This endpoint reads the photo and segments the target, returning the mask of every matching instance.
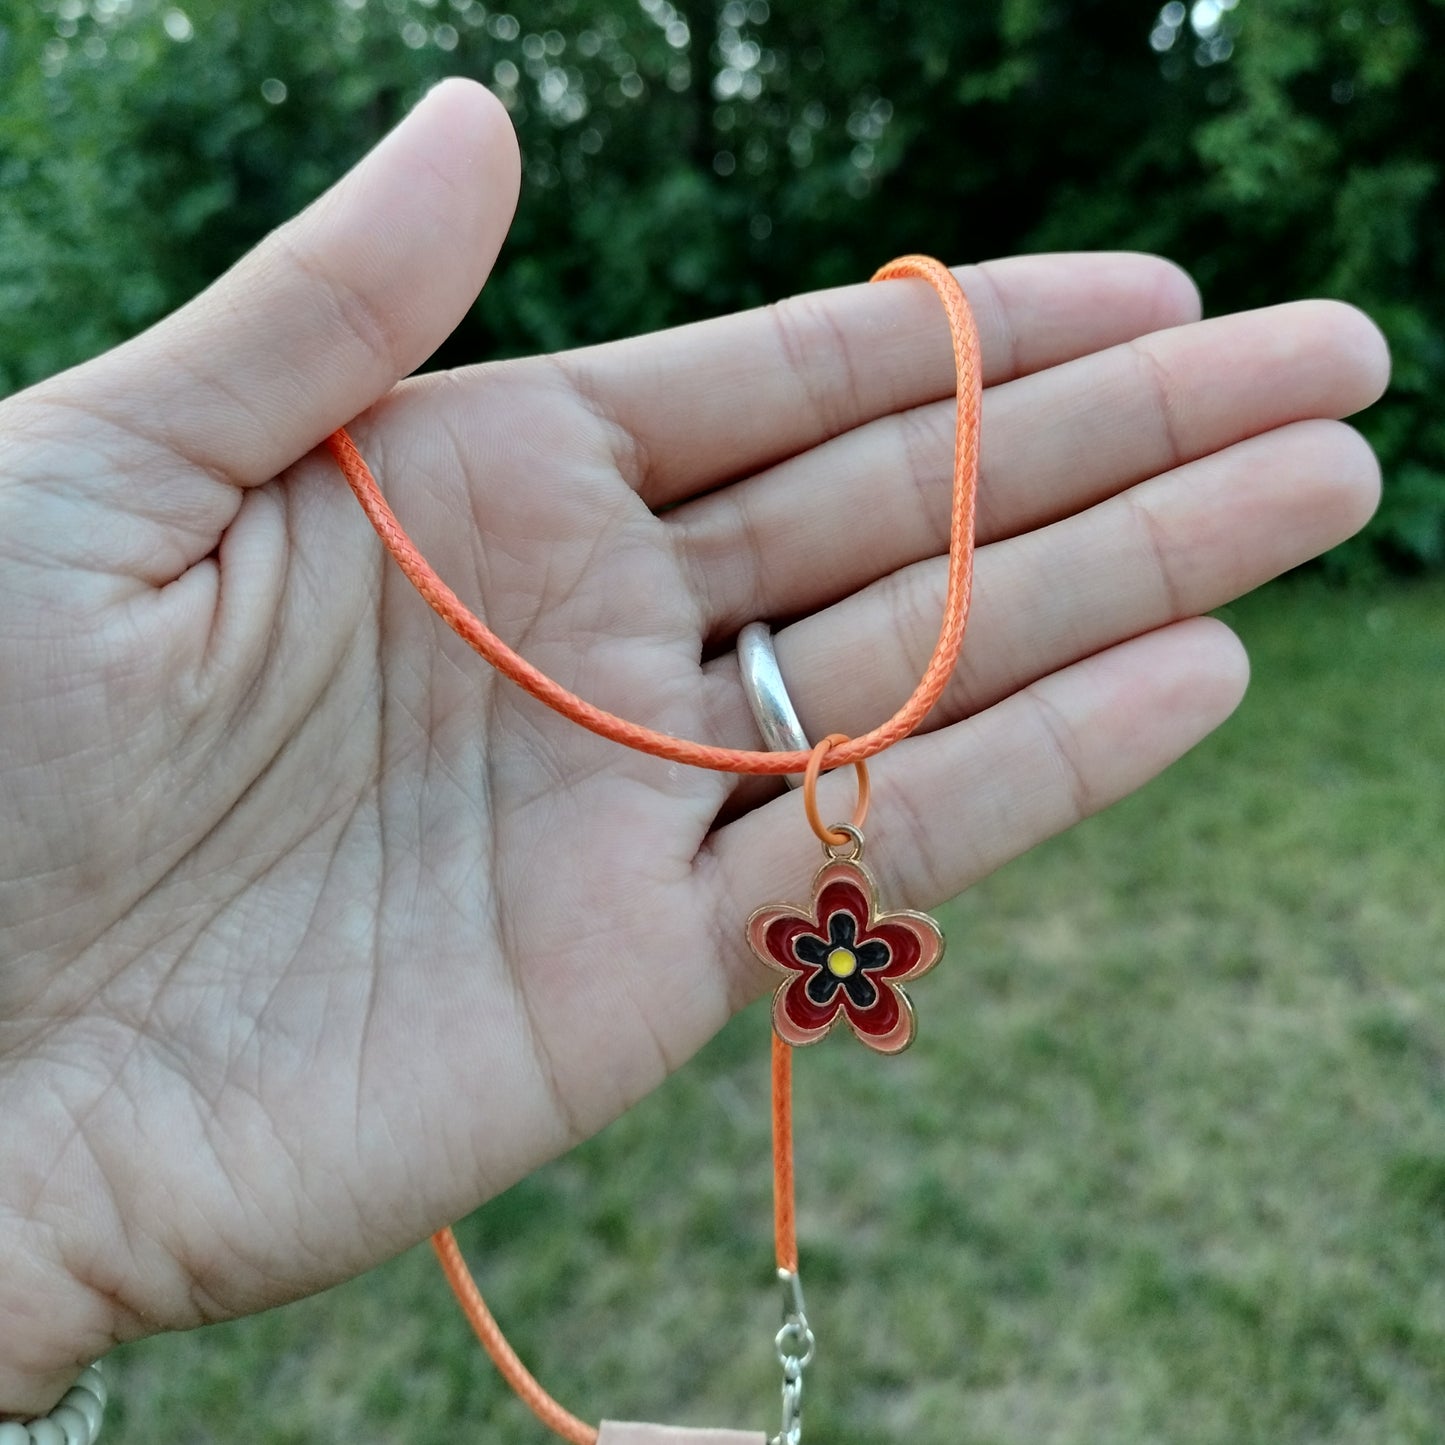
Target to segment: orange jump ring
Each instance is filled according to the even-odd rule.
[[[817,807],[816,788],[824,758],[833,747],[850,741],[847,734],[833,733],[822,739],[811,751],[804,775],[803,790],[805,814],[810,825],[817,836],[825,845],[837,847],[850,842],[849,835],[824,825]],[[852,820],[852,827],[861,830],[868,811],[871,790],[868,770],[864,761],[859,759],[854,764],[858,780],[858,797]]]

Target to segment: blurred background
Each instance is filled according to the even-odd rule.
[[[442,75],[476,76],[509,105],[526,157],[521,211],[493,283],[435,361],[443,365],[601,340],[861,278],[894,253],[922,249],[956,262],[1022,250],[1134,246],[1169,254],[1194,272],[1211,313],[1312,294],[1353,300],[1385,327],[1396,357],[1391,393],[1362,420],[1387,473],[1381,514],[1359,540],[1225,613],[1250,646],[1257,680],[1237,719],[1151,789],[999,873],[945,911],[951,958],[923,987],[921,1046],[886,1069],[831,1046],[800,1059],[800,1229],[821,1354],[809,1377],[805,1439],[824,1445],[1289,1445],[1404,1445],[1445,1440],[1445,517],[1445,207],[1440,190],[1445,4],[1434,0],[744,0],[256,0],[0,0],[0,395],[85,358],[176,307],[325,186]],[[776,1429],[764,1014],[752,1010],[634,1115],[465,1221],[460,1234],[502,1321],[545,1382],[579,1413]],[[543,1441],[545,1434],[490,1374],[423,1249],[329,1295],[246,1322],[122,1351],[112,1440],[126,1442]]]

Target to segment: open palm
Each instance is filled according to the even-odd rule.
[[[625,1110],[767,985],[741,927],[754,906],[804,892],[818,853],[795,797],[629,752],[580,730],[497,677],[439,623],[385,558],[319,441],[355,416],[352,432],[423,551],[493,629],[554,678],[607,709],[684,737],[757,747],[730,641],[751,618],[782,619],[779,659],[809,733],[860,732],[885,718],[911,689],[938,629],[953,426],[948,332],[930,291],[911,282],[859,287],[593,351],[399,381],[445,336],[483,283],[511,218],[517,163],[505,117],[481,89],[444,85],[341,185],[184,311],[124,348],[0,406],[0,1259],[0,1408],[39,1409],[116,1339],[255,1310],[340,1280],[414,1242]],[[1003,261],[960,273],[979,318],[987,377],[977,601],[961,668],[925,732],[876,760],[869,856],[892,905],[930,906],[1150,777],[1227,716],[1243,690],[1246,664],[1230,633],[1199,615],[1343,538],[1370,514],[1378,479],[1367,447],[1336,420],[1377,396],[1387,367],[1379,336],[1357,312],[1318,302],[1200,324],[1188,280],[1148,257],[1074,256]]]

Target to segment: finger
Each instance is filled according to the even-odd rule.
[[[1174,761],[1225,719],[1243,696],[1248,670],[1243,649],[1226,627],[1209,619],[1194,619],[1128,642],[1039,681],[969,721],[900,744],[871,761],[873,797],[867,833],[867,860],[887,907],[932,907],[962,891],[1026,850],[1135,790]],[[734,919],[767,901],[803,897],[820,860],[818,844],[802,818],[801,798],[787,794],[741,817],[716,833],[700,861],[717,875],[719,905]],[[763,989],[765,971],[748,952],[742,927],[720,923],[713,935],[728,940],[734,1002],[739,1006]],[[829,819],[852,811],[851,769],[845,769],[820,784],[820,806]]]
[[[1254,435],[1305,418],[1346,416],[1376,401],[1388,378],[1388,355],[1378,330],[1361,312],[1336,302],[1306,302],[1174,328],[991,388],[985,395],[978,537],[985,542],[1047,524],[1123,488]],[[878,420],[752,478],[685,505],[669,515],[712,636],[729,636],[755,617],[786,617],[815,609],[946,547],[954,441],[954,409],[947,402]]]
[[[662,507],[820,443],[880,416],[949,396],[956,388],[948,328],[936,296],[923,283],[887,282],[806,295],[744,314],[566,355],[559,360],[576,389],[627,436],[634,456],[634,485],[653,507]],[[1198,316],[1198,293],[1184,272],[1159,258],[1121,253],[1022,257],[963,268],[958,272],[980,329],[986,383],[996,383]]]
[[[1365,524],[1379,496],[1379,470],[1373,454],[1357,433],[1339,423],[1314,420],[1269,433],[1171,472],[1060,523],[983,549],[979,554],[974,603],[959,668],[923,728],[938,728],[988,708],[1022,687],[1128,638],[1213,609],[1330,547]],[[936,638],[946,584],[946,560],[936,559],[905,570],[777,634],[778,662],[806,732],[814,738],[835,730],[857,735],[878,724],[913,688]],[[737,673],[734,654],[708,663],[714,735],[755,746],[756,734]],[[764,795],[754,782],[739,795],[745,801]]]
[[[1340,423],[1308,422],[1258,437],[1145,484],[1061,523],[991,547],[980,558],[975,604],[960,666],[939,704],[933,727],[972,714],[1031,681],[1131,636],[1214,609],[1334,545],[1364,524],[1378,499],[1379,473],[1374,455],[1358,434]],[[889,698],[907,696],[928,658],[943,604],[946,563],[939,559],[906,570],[779,635],[779,664],[795,689],[802,722],[813,732],[825,725],[856,735],[886,717]],[[867,692],[849,684],[848,673],[869,678]]]
[[[218,481],[243,485],[269,480],[365,408],[425,359],[462,317],[488,274],[510,222],[518,185],[517,145],[503,107],[478,84],[451,80],[436,88],[358,166],[295,220],[272,235],[200,297],[130,343],[32,393],[30,401],[63,400],[67,407],[93,413],[132,439],[138,436]],[[161,472],[138,498],[128,482],[125,506],[195,517],[194,480]],[[211,491],[209,512],[223,516],[236,505],[222,487]]]

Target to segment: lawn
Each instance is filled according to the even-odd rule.
[[[1269,588],[1227,613],[1255,659],[1251,696],[1226,728],[1144,793],[1019,861],[944,910],[950,955],[915,991],[923,1032],[910,1054],[885,1064],[836,1039],[798,1058],[800,1240],[820,1354],[808,1377],[805,1441],[823,1445],[1439,1445],[1445,1430],[1445,586],[1340,595],[1306,582]],[[777,1429],[767,1133],[767,1012],[754,1007],[632,1116],[466,1220],[459,1232],[499,1318],[545,1383],[578,1414]],[[130,1347],[117,1357],[113,1445],[541,1443],[551,1438],[506,1392],[468,1335],[424,1246],[340,1290],[251,1321]]]

